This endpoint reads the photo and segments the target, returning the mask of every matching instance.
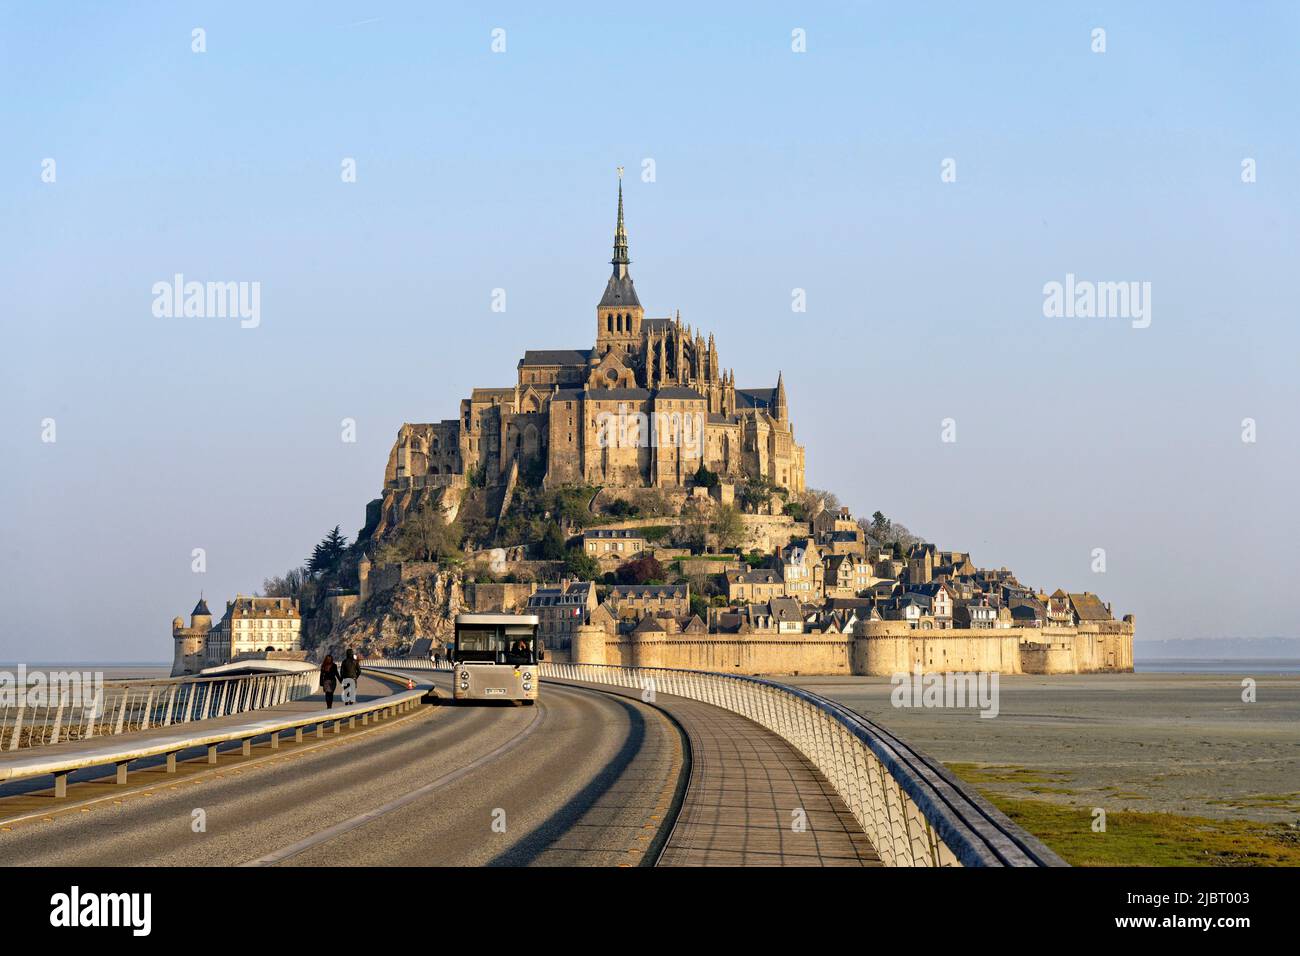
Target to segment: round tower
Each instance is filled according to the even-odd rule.
[[[369,581],[369,577],[372,565],[364,551],[358,564],[359,596],[359,604],[364,604],[370,592]]]
[[[173,620],[172,629],[174,644],[174,658],[171,676],[175,677],[195,674],[202,670],[207,632],[211,629],[212,620],[210,612],[202,596],[192,612],[190,628],[185,627],[183,618],[179,616]]]
[[[572,637],[571,650],[571,660],[575,663],[602,665],[606,663],[606,632],[601,626],[590,624],[584,624],[578,626]]]
[[[647,614],[629,635],[630,651],[630,666],[651,668],[662,666],[661,656],[663,645],[667,638],[665,627],[657,618]]]

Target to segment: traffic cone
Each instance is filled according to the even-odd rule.
[[[407,687],[408,691],[416,688],[412,679],[408,677]]]

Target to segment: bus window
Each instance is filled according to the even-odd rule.
[[[497,626],[462,626],[457,629],[456,638],[456,661],[462,661],[495,663],[506,650],[505,642]]]

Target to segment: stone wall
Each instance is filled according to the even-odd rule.
[[[571,650],[573,662],[702,670],[750,675],[775,674],[820,675],[847,674],[889,676],[899,672],[994,671],[1010,674],[1079,673],[1097,671],[1132,671],[1133,621],[1081,625],[1073,628],[916,630],[901,622],[865,622],[856,635],[773,635],[610,636],[598,627],[584,626],[576,632]]]
[[[744,636],[718,635],[647,639],[625,636],[615,639],[600,631],[600,644],[583,642],[580,635],[576,637],[571,652],[574,662],[701,670],[752,676],[764,674],[814,675],[850,673],[848,642],[842,636],[792,635],[765,634]]]
[[[463,612],[468,613],[523,613],[529,597],[534,593],[538,585],[534,583],[469,583],[464,586],[464,601]]]
[[[1119,621],[1080,624],[1076,627],[922,630],[910,628],[906,621],[861,622],[853,642],[853,672],[859,674],[886,675],[919,669],[926,672],[995,670],[1004,673],[1025,673],[1042,674],[1133,670],[1132,645],[1135,624],[1131,616]]]

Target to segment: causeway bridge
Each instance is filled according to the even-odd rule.
[[[356,702],[326,710],[312,675],[226,675],[204,688],[195,681],[166,683],[112,694],[99,721],[74,732],[53,714],[21,715],[0,725],[0,864],[12,866],[230,865],[235,866],[426,865],[759,866],[1061,866],[1065,863],[928,757],[870,720],[815,694],[770,680],[694,671],[557,663],[540,664],[543,690],[537,707],[452,702],[450,673],[426,660],[367,660]]]

